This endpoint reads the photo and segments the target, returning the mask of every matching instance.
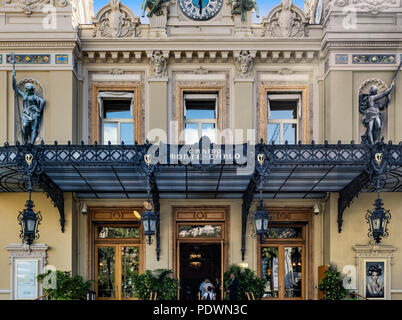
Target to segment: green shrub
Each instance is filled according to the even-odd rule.
[[[330,265],[329,270],[325,273],[325,277],[322,280],[320,286],[319,284],[319,289],[323,292],[324,296],[324,300],[342,300],[348,296],[348,290],[343,287],[343,278],[335,265]]]
[[[62,271],[56,270],[56,288],[43,288],[43,292],[47,295],[49,299],[54,300],[86,300],[88,291],[90,290],[91,285],[91,281],[84,281],[82,277],[78,275],[73,277],[71,276],[71,272],[67,271]],[[39,283],[44,284],[42,283],[50,284],[49,278],[47,280],[46,277],[52,272],[48,269],[47,273],[41,274],[37,276]],[[48,283],[43,281],[49,281]]]
[[[231,280],[230,278],[230,274],[233,273],[238,281],[238,299],[243,300],[247,300],[246,292],[253,292],[256,299],[260,299],[263,295],[265,291],[265,287],[267,283],[267,280],[263,278],[257,277],[254,271],[248,268],[242,268],[232,263],[224,274],[224,281],[225,287],[227,290]]]
[[[157,292],[157,300],[173,300],[177,299],[177,294],[179,287],[178,280],[171,277],[172,271],[168,269],[158,269],[154,271],[147,270],[142,274],[135,274],[132,279],[135,293],[135,297],[144,300],[149,300],[151,292]]]

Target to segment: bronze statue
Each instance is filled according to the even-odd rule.
[[[147,17],[151,17],[154,13],[157,16],[159,16],[163,14],[162,8],[162,4],[167,2],[171,0],[143,0],[141,7],[142,11],[142,17],[144,17],[146,12],[146,9],[149,9],[147,16]]]
[[[255,9],[256,13],[256,17],[259,18],[259,11],[258,6],[256,0],[231,0],[233,4],[232,13],[233,14],[241,14],[241,20],[245,22],[246,18],[245,15],[246,11],[250,11],[254,9]]]
[[[365,133],[362,137],[362,143],[374,144],[379,140],[383,126],[384,115],[380,112],[383,111],[388,107],[390,100],[390,94],[395,85],[395,81],[394,79],[389,89],[381,93],[378,93],[378,87],[374,85],[370,87],[369,94],[361,94],[359,97],[359,112],[364,116],[362,122],[366,129]],[[385,99],[385,102],[380,100]]]
[[[29,143],[34,144],[39,133],[41,124],[42,114],[45,104],[45,100],[38,96],[35,92],[35,86],[31,83],[26,83],[24,87],[25,93],[20,90],[17,85],[16,80],[16,73],[15,68],[13,68],[12,79],[12,85],[14,90],[16,94],[16,102],[18,106],[18,99],[17,94],[21,97],[23,101],[23,105],[22,118],[20,118],[23,143],[25,144]],[[13,63],[15,66],[15,56],[13,56]],[[19,108],[18,109],[19,114]]]

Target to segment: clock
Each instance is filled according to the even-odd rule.
[[[179,0],[179,4],[182,11],[186,16],[194,20],[208,20],[212,18],[218,14],[223,4],[223,0]]]
[[[320,24],[322,16],[323,3],[322,0],[318,0],[316,7],[315,18],[315,24]]]

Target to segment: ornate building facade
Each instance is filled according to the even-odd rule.
[[[402,111],[402,77],[393,78],[402,60],[402,4],[400,0],[365,1],[306,0],[304,11],[289,0],[283,0],[269,12],[262,12],[255,1],[206,0],[199,2],[184,0],[156,1],[144,0],[142,13],[135,13],[120,0],[112,0],[95,14],[91,0],[3,0],[0,4],[0,143],[0,206],[0,299],[31,299],[42,295],[37,282],[22,281],[45,270],[46,264],[94,280],[97,299],[129,299],[134,297],[126,268],[134,272],[164,268],[172,269],[181,284],[180,299],[196,299],[202,278],[221,278],[230,264],[251,268],[268,280],[264,299],[320,299],[318,287],[323,266],[333,263],[348,276],[346,287],[369,299],[402,299],[401,212],[401,183],[402,149],[396,142],[402,141]],[[29,247],[22,245],[17,216],[24,208],[32,180],[32,199],[42,216],[38,237]],[[380,191],[385,208],[390,210],[392,218],[380,244],[367,236],[369,226],[365,218],[378,196],[375,191]],[[154,234],[147,238],[141,220],[146,199],[151,201],[157,220]],[[268,231],[258,237],[254,221],[261,195],[263,209],[269,214]],[[380,94],[391,88],[391,94],[375,100],[378,112],[370,120],[363,101],[370,103],[374,85]],[[27,83],[32,83],[37,97],[47,102],[34,115],[23,115],[32,105]],[[23,144],[22,134],[35,120],[39,123],[35,145]],[[369,131],[395,143],[366,143]],[[382,290],[373,293],[372,282],[381,283]],[[140,14],[148,15],[150,24],[141,24]],[[201,164],[194,154],[209,154]],[[260,23],[253,23],[253,13],[263,17]],[[151,144],[161,146],[157,153],[152,153]],[[165,162],[162,156],[162,145],[167,145]],[[199,146],[190,150],[182,149],[189,145]],[[15,87],[13,83],[13,66],[16,71]],[[372,280],[374,271],[380,279]],[[24,266],[31,271],[23,275]]]

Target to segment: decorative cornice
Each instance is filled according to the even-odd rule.
[[[356,40],[350,41],[332,41],[324,40],[321,47],[321,51],[323,52],[323,55],[327,55],[329,50],[334,49],[363,49],[361,48],[368,49],[398,49],[402,48],[402,41],[354,41]]]
[[[25,41],[21,42],[7,42],[9,41],[0,42],[0,48],[3,49],[24,48],[30,49],[35,48],[55,48],[68,49],[73,50],[77,45],[76,39],[72,41],[67,42],[59,42],[55,41],[47,42],[38,42],[34,41],[30,42]]]

